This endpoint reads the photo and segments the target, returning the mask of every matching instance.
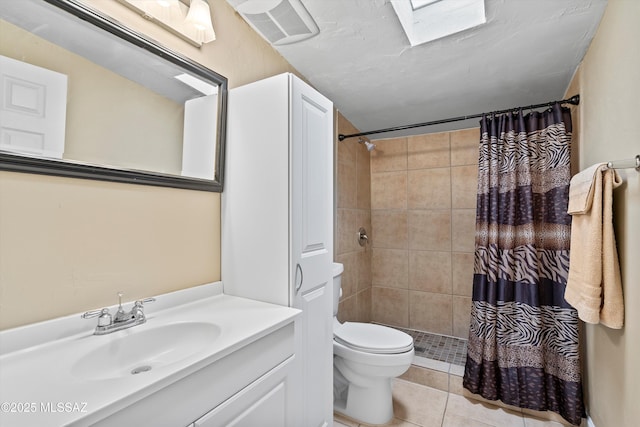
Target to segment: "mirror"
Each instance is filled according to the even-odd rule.
[[[0,135],[0,170],[44,174],[221,192],[223,184],[227,86],[227,79],[195,62],[163,47],[76,0],[0,0]]]

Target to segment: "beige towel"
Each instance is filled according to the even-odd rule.
[[[575,191],[573,191],[574,179],[571,180],[569,206],[572,217],[570,267],[565,296],[566,301],[576,308],[580,319],[589,323],[600,323],[611,328],[622,329],[624,317],[624,307],[620,272],[612,220],[613,189],[621,185],[621,179],[615,170],[602,165],[594,165],[586,170],[584,175],[575,180]],[[585,183],[585,176],[592,175],[592,182],[588,189]]]
[[[572,215],[577,213],[582,214],[588,212],[591,207],[594,193],[596,173],[600,173],[602,168],[607,166],[604,162],[603,163],[595,164],[573,176],[570,182],[570,191],[568,207],[568,213]]]

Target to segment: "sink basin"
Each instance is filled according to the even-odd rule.
[[[221,331],[220,327],[212,323],[198,322],[180,322],[149,328],[139,329],[135,327],[109,335],[89,337],[85,339],[105,340],[102,344],[81,357],[73,366],[71,371],[74,376],[88,380],[101,380],[119,378],[134,375],[143,375],[148,372],[176,363],[204,349],[220,336]]]

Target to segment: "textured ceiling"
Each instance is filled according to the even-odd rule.
[[[487,24],[414,47],[410,46],[389,0],[301,0],[320,28],[320,34],[302,42],[274,47],[321,92],[333,101],[338,110],[360,130],[365,131],[511,108],[561,99],[596,30],[606,5],[606,0],[485,0]],[[464,128],[478,125],[475,120],[375,136],[384,137]]]

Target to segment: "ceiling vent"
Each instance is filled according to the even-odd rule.
[[[314,36],[319,33],[319,28],[300,0],[227,0],[246,21],[250,24],[252,28],[273,45],[283,45],[298,42]]]

